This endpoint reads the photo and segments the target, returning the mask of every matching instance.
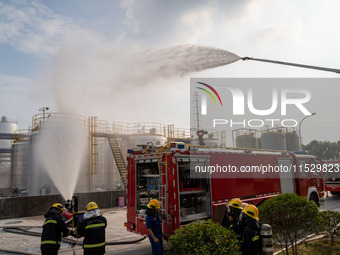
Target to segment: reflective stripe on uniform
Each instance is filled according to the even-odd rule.
[[[84,244],[84,248],[95,248],[100,247],[105,245],[105,242],[101,242],[103,243],[95,244]]]
[[[49,223],[57,224],[57,221],[55,220],[48,220],[44,222],[44,226],[45,225]]]
[[[46,241],[41,241],[41,245],[48,244],[56,244],[60,245],[60,241],[56,242],[58,241],[50,240],[44,240]]]
[[[86,226],[85,229],[93,228],[100,227],[105,227],[105,223],[100,223],[96,224],[91,224]]]
[[[253,241],[259,240],[259,235],[255,236],[252,238],[252,242]]]

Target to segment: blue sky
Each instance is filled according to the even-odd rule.
[[[0,115],[5,115],[11,120],[18,121],[20,128],[28,128],[31,124],[31,118],[42,106],[48,106],[53,111],[73,111],[86,117],[94,115],[106,121],[137,122],[158,122],[166,124],[174,123],[178,127],[189,127],[190,77],[226,77],[293,77],[318,78],[323,77],[338,78],[337,74],[262,63],[238,61],[230,65],[177,77],[157,76],[153,70],[142,65],[143,61],[136,60],[136,53],[159,48],[187,44],[196,44],[226,49],[239,55],[339,68],[340,20],[338,13],[340,2],[335,0],[318,1],[270,0],[254,0],[232,1],[213,0],[207,1],[184,1],[130,0],[114,1],[66,0],[50,1],[0,0]],[[328,98],[336,99],[340,94],[340,87],[335,84],[327,87],[311,97],[318,97],[318,104],[310,111],[318,113],[304,123],[304,143],[314,139],[340,141],[340,126],[339,103],[329,102]],[[322,131],[316,133],[315,127]]]

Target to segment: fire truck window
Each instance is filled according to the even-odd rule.
[[[317,167],[319,165],[323,163],[321,161],[316,159],[312,159],[310,162],[310,164],[316,166],[314,170],[315,170],[314,175],[318,177],[318,178],[322,178],[323,176],[323,175],[322,171],[319,171]]]
[[[137,204],[136,208],[137,212],[142,214],[145,213],[146,208],[149,201],[154,198],[159,200],[159,174],[158,165],[155,161],[155,163],[137,163],[136,186],[136,200]]]
[[[300,174],[301,177],[303,178],[307,178],[311,177],[309,175],[309,171],[307,171],[307,169],[305,167],[306,161],[304,160],[299,160]]]

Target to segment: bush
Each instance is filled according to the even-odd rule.
[[[330,211],[321,211],[320,214],[322,226],[322,230],[326,231],[331,240],[331,244],[333,247],[335,237],[338,236],[340,236],[340,212]]]
[[[170,237],[168,241],[168,245],[166,246],[167,254],[179,255],[202,254],[233,254],[231,255],[241,254],[239,250],[240,246],[237,239],[236,234],[232,231],[223,227],[219,224],[215,223],[211,220],[205,221],[196,221],[175,230],[175,234]]]
[[[317,205],[312,201],[307,201],[307,199],[291,193],[287,193],[285,194],[281,194],[273,198],[266,201],[259,207],[261,223],[266,223],[271,225],[274,239],[279,246],[283,243],[280,248],[286,248],[286,254],[289,254],[288,248],[291,243],[293,255],[298,254],[297,249],[297,241],[311,233],[317,231],[320,225],[320,220]]]

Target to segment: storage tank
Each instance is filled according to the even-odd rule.
[[[257,147],[258,149],[262,149],[262,145],[261,138],[256,138],[257,142]]]
[[[257,143],[257,139],[254,135],[250,134],[246,134],[244,135],[240,135],[236,137],[236,147],[239,148],[249,148],[256,149],[258,148]]]
[[[29,170],[27,176],[27,190],[29,196],[46,195],[53,194],[59,194],[58,190],[51,179],[47,173],[43,168],[37,161],[37,156],[42,157],[45,155],[36,155],[37,146],[40,133],[40,130],[36,130],[30,134],[30,143]]]
[[[25,140],[27,141],[22,141],[13,143],[12,148],[12,155],[11,176],[11,187],[15,188],[19,188],[23,190],[27,190],[28,165],[29,163],[29,140]]]
[[[286,138],[285,133],[279,132],[266,132],[261,134],[261,143],[262,149],[275,150],[287,150],[286,142]]]
[[[135,147],[138,145],[144,144],[145,146],[148,142],[152,142],[154,146],[163,146],[166,144],[167,140],[167,138],[163,136],[159,135],[145,135],[133,134],[127,137],[127,142],[126,146],[128,146],[127,149]]]
[[[2,116],[1,118],[0,125],[0,133],[1,137],[0,142],[0,149],[11,149],[13,139],[14,131],[18,129],[18,124],[15,122],[10,122],[6,116]]]
[[[9,122],[6,116],[2,116],[1,118],[0,125],[0,190],[1,188],[0,193],[3,193],[6,188],[7,190],[10,186],[10,180],[11,156],[11,152],[14,132],[18,127],[16,122]]]
[[[292,131],[294,132],[287,132],[285,133],[286,139],[286,146],[288,151],[297,151],[301,150],[301,148],[298,133],[297,135],[296,131]]]
[[[113,154],[110,147],[108,140],[105,138],[100,138],[100,140],[98,144],[98,174],[94,174],[93,177],[93,190],[106,190],[111,189],[114,184],[112,183],[116,180],[120,178],[120,176],[115,164]]]

